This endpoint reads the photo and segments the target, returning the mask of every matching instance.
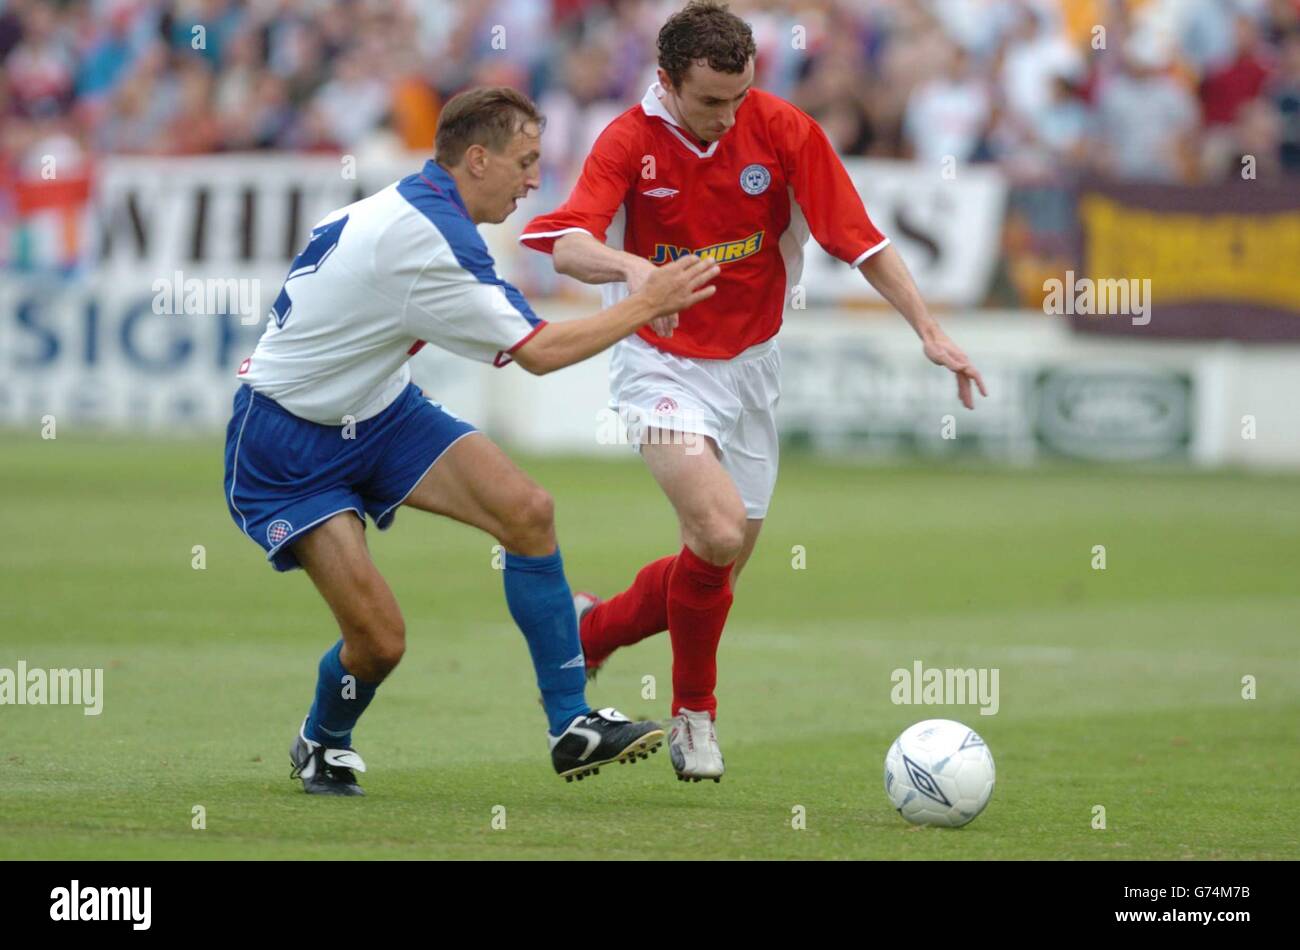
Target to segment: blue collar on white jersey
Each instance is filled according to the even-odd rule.
[[[420,177],[428,186],[449,196],[460,210],[469,218],[468,210],[457,189],[455,181],[451,174],[434,160],[430,159],[426,161],[421,172]]]
[[[501,286],[506,298],[533,327],[542,322],[519,291],[496,274],[493,260],[456,187],[453,177],[435,161],[428,160],[420,173],[410,175],[397,183],[397,191],[408,203],[425,217],[451,249],[458,264],[481,283]]]

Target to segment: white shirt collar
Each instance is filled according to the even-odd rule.
[[[656,80],[650,84],[641,103],[643,110],[647,115],[660,118],[672,125],[681,128],[664,104],[659,95],[664,92],[662,85]]]
[[[713,141],[706,150],[701,150],[696,143],[694,137],[687,133],[671,114],[660,97],[663,88],[659,82],[655,81],[648,88],[642,100],[641,106],[646,115],[662,119],[668,125],[671,132],[699,158],[710,158],[716,150],[720,140]]]

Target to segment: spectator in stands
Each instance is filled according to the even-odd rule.
[[[1067,37],[1059,17],[1045,8],[1025,2],[1021,4],[1019,14],[1005,40],[1000,73],[1002,99],[1009,115],[1017,123],[1032,127],[1041,121],[1044,113],[1055,105],[1055,85],[1059,77],[1073,77],[1082,74],[1084,65],[1080,52]]]
[[[1123,67],[1120,73],[1106,78],[1099,92],[1097,136],[1093,151],[1098,169],[1103,173],[1124,180],[1175,183],[1188,180],[1195,165],[1192,148],[1200,112],[1194,96],[1171,72],[1173,60],[1168,44],[1153,32],[1137,32],[1128,39],[1123,50]]]
[[[155,147],[159,151],[167,154],[184,155],[205,154],[218,150],[222,145],[222,127],[213,105],[213,76],[207,60],[193,55],[185,55],[177,79],[175,108]]]
[[[567,55],[562,66],[562,85],[557,85],[542,96],[538,105],[547,117],[547,139],[543,152],[544,176],[568,177],[568,172],[584,160],[596,138],[606,125],[628,107],[616,97],[613,82],[613,69],[608,53],[598,45],[577,47]]]
[[[21,38],[4,60],[13,108],[23,118],[40,118],[63,114],[72,106],[77,65],[71,46],[59,20],[56,8],[49,2],[35,2],[27,8],[26,15],[21,18]]]
[[[1235,20],[1235,45],[1232,57],[1225,63],[1207,74],[1201,84],[1199,92],[1205,122],[1208,126],[1229,125],[1236,120],[1238,111],[1242,106],[1258,97],[1269,79],[1272,66],[1272,55],[1261,45],[1258,25],[1252,16],[1240,15]]]
[[[96,151],[135,154],[161,151],[163,131],[169,127],[176,108],[176,83],[173,74],[168,71],[169,53],[160,41],[155,41],[137,60],[130,71],[112,94],[108,114],[95,130],[92,144]]]
[[[1238,110],[1233,131],[1234,151],[1215,177],[1243,179],[1248,171],[1253,179],[1267,180],[1276,178],[1282,171],[1280,140],[1282,123],[1278,112],[1267,99],[1259,98],[1246,103]]]
[[[30,125],[56,115],[88,151],[161,154],[254,149],[354,150],[368,138],[427,150],[441,99],[469,85],[501,81],[528,90],[552,116],[551,175],[566,180],[604,118],[638,99],[653,73],[654,38],[665,13],[681,0],[243,0],[0,0],[1,165],[12,169],[41,136]],[[1015,181],[1094,165],[1123,180],[1194,181],[1198,140],[1207,178],[1233,173],[1235,158],[1266,145],[1275,134],[1279,170],[1300,173],[1300,0],[875,0],[731,0],[760,36],[759,83],[789,97],[820,121],[844,154],[998,162]],[[1097,25],[1106,26],[1110,49],[1093,48]],[[1085,63],[1095,79],[1083,82]]]
[[[377,62],[357,47],[341,55],[333,77],[324,85],[313,99],[310,109],[319,116],[325,127],[327,139],[343,150],[358,147],[371,131],[378,127],[388,111],[390,102],[383,61]]]
[[[1272,90],[1271,100],[1279,116],[1279,163],[1284,171],[1291,174],[1300,174],[1300,25],[1296,25],[1284,38],[1280,58],[1279,72]]]
[[[986,80],[975,71],[969,57],[961,47],[951,43],[943,58],[944,68],[939,76],[916,87],[908,99],[903,122],[904,136],[913,157],[922,162],[937,167],[946,160],[965,163],[973,157],[990,118],[991,108],[990,92]]]

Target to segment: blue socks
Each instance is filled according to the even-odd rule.
[[[527,641],[552,736],[559,736],[574,719],[591,711],[585,699],[586,669],[571,592],[565,576],[560,551],[540,558],[505,553],[504,585],[508,609]],[[362,682],[347,672],[340,659],[342,639],[321,657],[314,701],[304,731],[308,739],[331,748],[350,747],[352,729],[373,698],[379,684]]]
[[[527,640],[552,735],[559,736],[575,718],[591,711],[585,699],[586,669],[570,587],[565,577],[559,549],[552,554],[540,557],[529,557],[506,552],[504,578],[505,595],[510,613]]]
[[[357,721],[373,698],[379,684],[362,682],[348,672],[341,663],[340,654],[344,642],[340,639],[320,660],[316,695],[304,731],[306,738],[330,748],[351,747],[351,733]]]

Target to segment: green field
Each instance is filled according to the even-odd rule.
[[[276,575],[230,521],[223,502],[220,442],[118,442],[64,435],[50,442],[0,436],[0,667],[104,667],[104,713],[87,718],[77,706],[0,706],[0,859],[29,858],[1300,858],[1300,835],[1293,817],[1300,717],[1300,478],[1064,467],[1014,472],[968,466],[877,469],[787,458],[765,534],[741,584],[720,653],[719,732],[729,771],[721,785],[677,783],[664,753],[569,785],[552,774],[523,638],[510,623],[487,536],[409,509],[371,547],[406,612],[409,652],[360,724],[354,740],[369,764],[365,799],[309,799],[288,777],[287,746],[312,697],[317,659],[337,633],[305,574]],[[639,566],[678,547],[670,510],[639,463],[525,459],[525,467],[556,496],[561,544],[573,586],[608,593],[625,586]],[[895,735],[914,720],[957,717],[981,731],[997,759],[998,785],[986,813],[961,831],[909,827],[892,811],[882,790],[882,758]],[[668,640],[660,636],[614,656],[588,698],[635,715],[665,716],[670,692]],[[925,666],[999,668],[1000,711],[982,717],[976,707],[892,705],[892,669]],[[641,699],[643,676],[657,677],[658,699]],[[1107,570],[1090,568],[1095,544],[1106,545]],[[1257,699],[1242,699],[1241,679],[1257,677]],[[1105,806],[1107,829],[1092,829],[1093,806]],[[806,549],[806,570],[791,569],[793,546]],[[194,545],[206,547],[206,570],[192,569]],[[191,828],[193,806],[206,809],[206,830]],[[791,829],[794,806],[805,808],[806,830]],[[505,806],[506,828],[491,828],[495,805]]]

